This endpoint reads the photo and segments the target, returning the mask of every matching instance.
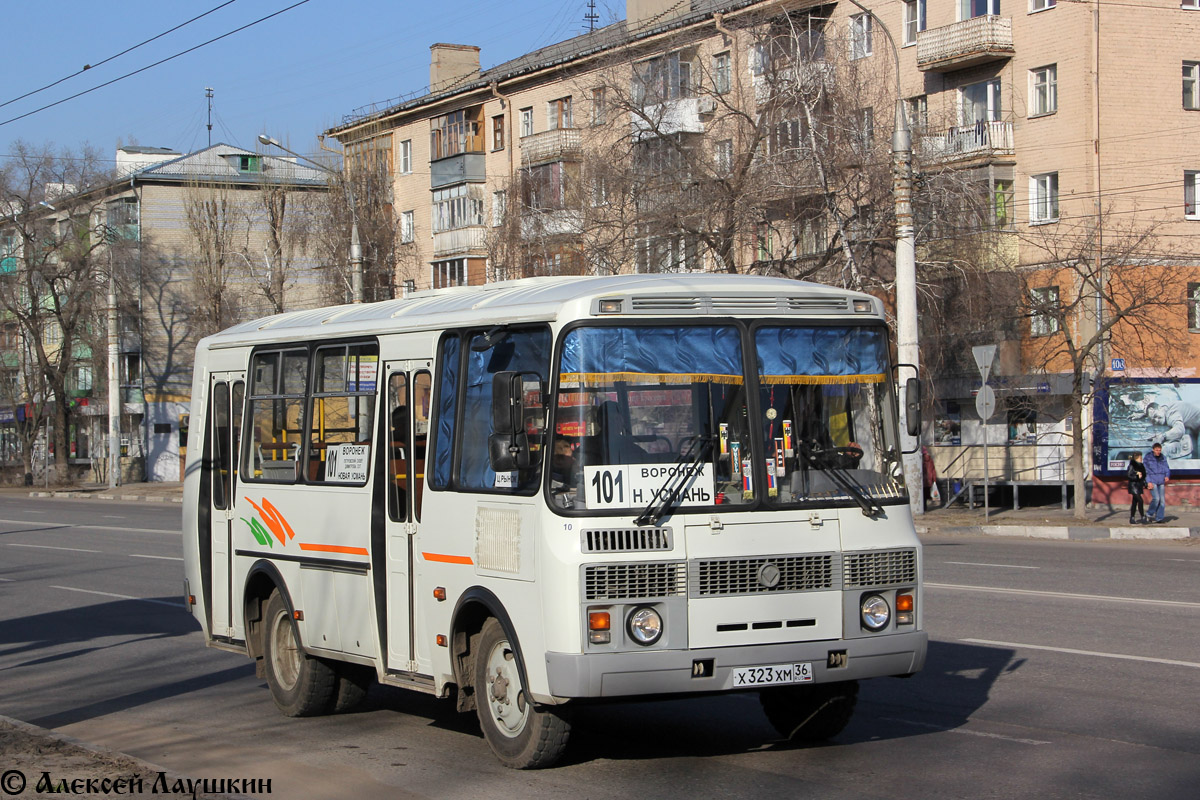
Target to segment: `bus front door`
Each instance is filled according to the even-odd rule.
[[[431,361],[388,362],[385,366],[387,377],[387,458],[381,461],[386,465],[387,511],[385,548],[386,578],[385,634],[386,638],[386,669],[391,672],[416,672],[419,655],[416,651],[414,624],[414,587],[415,583],[413,541],[420,523],[430,411]]]
[[[238,451],[244,395],[244,373],[213,373],[210,384],[211,426],[209,432],[212,457],[210,503],[212,553],[211,620],[211,636],[231,638],[234,629],[231,574],[233,553],[232,542],[237,481]]]

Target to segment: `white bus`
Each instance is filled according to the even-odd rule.
[[[456,699],[459,711],[476,710],[487,742],[505,766],[527,768],[552,764],[567,743],[572,705],[583,701],[756,690],[769,721],[790,739],[821,740],[839,733],[851,718],[860,678],[909,675],[922,668],[928,640],[922,624],[921,555],[902,478],[897,402],[882,304],[871,296],[791,280],[727,275],[637,275],[534,279],[428,292],[393,301],[280,314],[206,337],[197,347],[183,517],[187,602],[211,645],[253,657],[281,711],[298,717],[352,707],[374,681]]]

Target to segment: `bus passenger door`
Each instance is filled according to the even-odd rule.
[[[211,636],[230,637],[234,627],[231,577],[233,552],[232,542],[235,498],[237,489],[237,459],[244,394],[244,373],[214,373],[210,382],[211,430],[207,433],[211,438],[212,467],[211,474],[210,511],[212,546],[212,580],[211,595],[212,623]]]
[[[406,361],[386,363],[387,385],[386,408],[388,434],[384,443],[387,449],[385,484],[387,488],[386,571],[386,669],[395,672],[412,672],[417,669],[414,636],[414,564],[413,539],[420,523],[425,469],[425,457],[430,415],[431,362]]]

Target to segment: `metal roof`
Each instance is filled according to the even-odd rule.
[[[325,173],[318,169],[300,164],[291,159],[259,153],[223,143],[218,143],[201,150],[172,159],[150,165],[134,173],[139,180],[161,179],[175,181],[202,178],[208,180],[227,180],[233,182],[257,182],[265,178],[276,182],[294,184],[324,185],[328,182]],[[253,156],[261,159],[261,172],[241,172],[231,156]]]

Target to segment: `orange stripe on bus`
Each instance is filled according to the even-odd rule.
[[[309,551],[326,552],[356,555],[369,555],[368,550],[364,548],[334,545],[301,543],[299,546],[301,550]]]
[[[423,557],[426,561],[470,565],[474,563],[469,556],[461,556],[421,552]]]

